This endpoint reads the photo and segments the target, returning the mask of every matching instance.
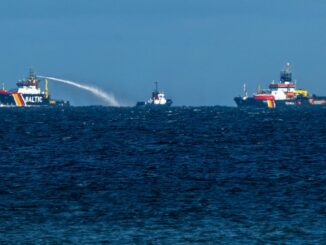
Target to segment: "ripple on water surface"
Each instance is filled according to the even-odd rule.
[[[0,182],[0,243],[84,243],[151,244],[226,243],[326,243],[326,188],[325,145],[326,141],[325,110],[287,110],[259,111],[220,107],[173,107],[166,110],[138,110],[134,108],[81,107],[61,109],[1,108],[0,113],[0,168],[2,175]]]

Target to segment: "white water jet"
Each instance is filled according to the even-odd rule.
[[[86,85],[71,81],[57,78],[53,77],[42,76],[38,76],[38,77],[55,81],[71,85],[88,91],[92,93],[96,96],[109,104],[109,105],[114,106],[120,106],[120,105],[113,95],[111,95],[100,89],[92,86]]]

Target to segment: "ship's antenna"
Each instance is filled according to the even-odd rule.
[[[248,97],[247,88],[246,89],[246,85],[244,82],[243,88],[243,92],[245,97]]]
[[[2,84],[2,90],[4,91],[5,90],[4,81]]]
[[[155,81],[155,89],[157,93],[158,91],[158,83],[159,82]]]
[[[285,66],[284,70],[286,73],[290,73],[291,72],[290,69],[290,64],[288,61]]]

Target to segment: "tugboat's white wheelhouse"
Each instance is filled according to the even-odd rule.
[[[164,92],[158,90],[158,82],[155,82],[155,89],[152,93],[152,97],[147,101],[148,104],[161,105],[165,105],[167,102],[167,98],[166,100]]]
[[[164,94],[165,93],[159,92],[155,97],[150,99],[149,102],[149,103],[153,103],[157,105],[163,105],[167,103],[167,101]]]

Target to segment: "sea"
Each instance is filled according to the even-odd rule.
[[[232,107],[173,107],[166,109],[144,109],[92,106],[88,107],[48,108],[0,108],[0,244],[326,244],[326,108],[301,109],[297,108],[266,110],[242,110]]]

